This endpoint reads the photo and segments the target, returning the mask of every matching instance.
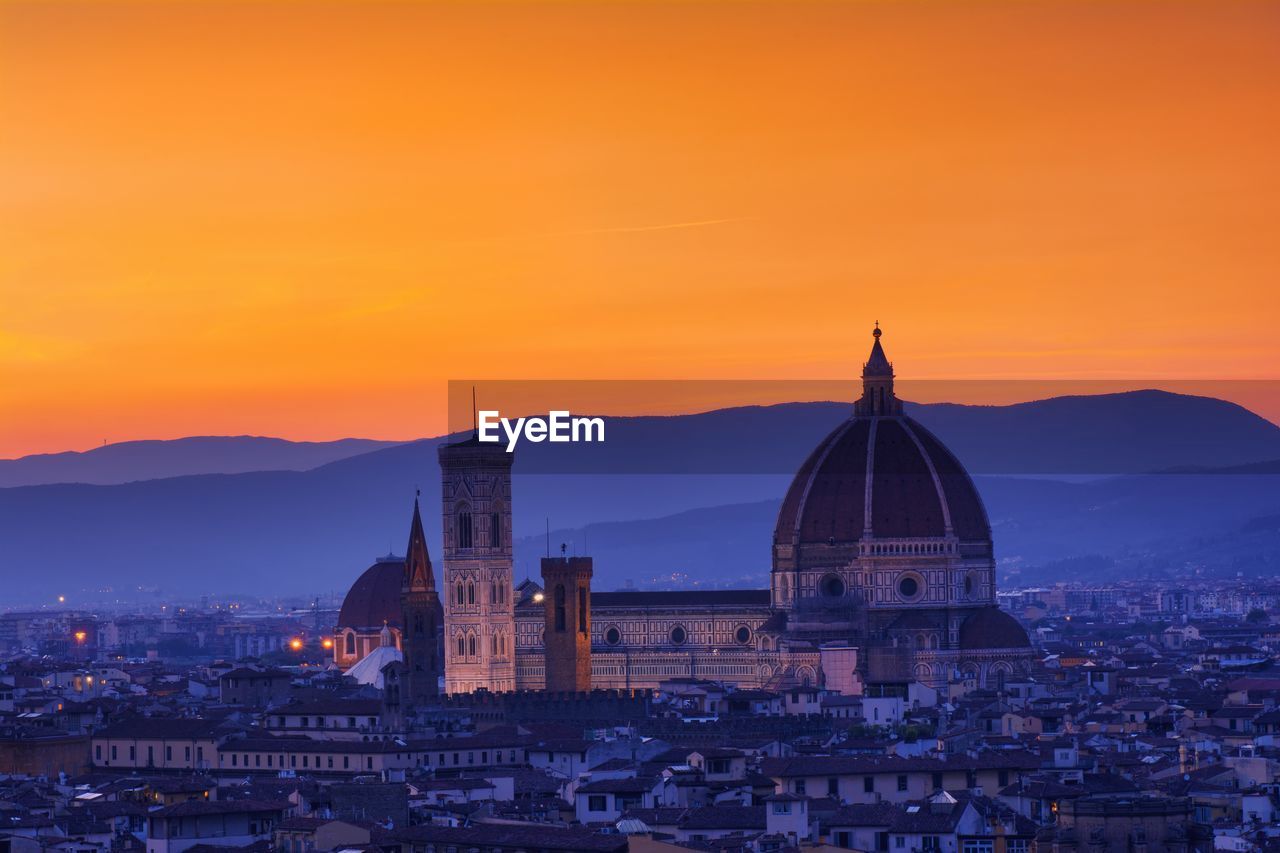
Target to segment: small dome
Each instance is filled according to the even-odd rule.
[[[368,655],[348,669],[344,674],[355,679],[357,683],[372,685],[380,689],[384,687],[384,669],[391,663],[403,661],[403,655],[401,651],[393,646],[383,645],[376,648]]]
[[[378,560],[358,578],[347,593],[340,611],[337,626],[339,630],[349,628],[358,630],[363,629],[380,628],[385,625],[397,628],[402,628],[400,598],[404,577],[405,565],[402,559],[390,555]]]
[[[1025,648],[1031,645],[1026,631],[1013,617],[994,605],[977,610],[962,623],[959,633],[959,647],[964,650],[979,649]]]

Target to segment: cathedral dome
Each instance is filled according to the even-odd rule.
[[[878,327],[871,355],[863,369],[864,395],[855,405],[855,414],[835,429],[813,451],[794,477],[780,509],[774,536],[775,545],[847,544],[871,537],[880,538],[955,537],[962,541],[990,543],[990,525],[980,497],[966,470],[936,436],[902,412],[902,406],[893,393],[893,371],[881,347]]]
[[[345,598],[339,614],[337,630],[348,628],[355,629],[381,628],[384,624],[397,628],[401,627],[401,610],[400,597],[404,580],[405,564],[401,558],[389,555],[378,560],[355,581]]]
[[[1025,629],[1010,615],[995,606],[989,606],[977,610],[962,623],[959,632],[959,648],[964,650],[981,649],[1025,648],[1031,645]]]
[[[932,433],[907,416],[867,418],[855,416],[841,425],[819,444],[792,480],[778,516],[774,539],[777,544],[846,543],[861,540],[865,535],[880,538],[936,537],[953,535],[964,541],[990,541],[990,524],[975,485],[959,462]]]

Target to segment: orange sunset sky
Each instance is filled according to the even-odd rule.
[[[1280,3],[1206,2],[565,2],[0,2],[0,456],[91,447],[105,441],[246,432],[300,439],[418,437],[442,431],[448,378],[834,378],[855,376],[878,318],[901,376],[921,378],[1277,378],[1280,244]],[[1280,420],[1280,402],[1252,399],[1253,407]]]

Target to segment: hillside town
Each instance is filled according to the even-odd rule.
[[[1280,789],[1280,585],[1191,582],[1177,589],[1132,583],[1010,591],[1001,598],[1030,631],[1037,658],[1029,673],[984,688],[957,676],[940,688],[909,681],[901,691],[844,693],[816,685],[749,690],[695,677],[670,677],[656,689],[439,695],[423,713],[431,726],[410,732],[387,706],[386,691],[336,669],[325,626],[335,613],[250,603],[106,617],[58,609],[0,614],[0,842],[6,851],[184,851],[207,848],[297,851],[662,850],[772,851],[805,849],[985,851],[1168,850],[1268,850],[1280,847],[1277,793]]]

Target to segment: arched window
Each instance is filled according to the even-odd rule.
[[[578,609],[577,616],[579,633],[585,635],[588,633],[587,620],[588,609],[586,588],[579,585],[578,592]]]
[[[490,544],[492,548],[502,548],[502,517],[501,513],[496,511],[491,513],[490,522]]]
[[[498,585],[496,582],[492,582],[490,586],[490,604],[496,604],[498,600]]]
[[[459,658],[464,657],[465,655],[465,642],[463,637],[460,634],[457,639],[457,654]]]
[[[491,654],[496,656],[498,652],[498,636],[496,633],[491,636]]]
[[[420,612],[414,615],[414,630],[416,635],[421,635],[425,633],[425,628],[424,617]]]
[[[555,629],[558,633],[566,630],[566,595],[564,585],[557,585],[554,594],[554,607]]]
[[[468,640],[469,655],[474,657],[477,653],[477,646],[475,634],[471,634]]]
[[[457,518],[458,530],[458,548],[469,548],[473,547],[473,527],[472,514],[468,508],[464,507],[459,510]]]
[[[464,604],[464,587],[462,581],[457,581],[455,589],[455,603],[459,605]]]
[[[345,636],[345,654],[349,655],[354,655],[356,651],[355,636],[353,632],[348,632]]]
[[[467,604],[475,604],[475,586],[473,582],[468,582],[467,587]]]

